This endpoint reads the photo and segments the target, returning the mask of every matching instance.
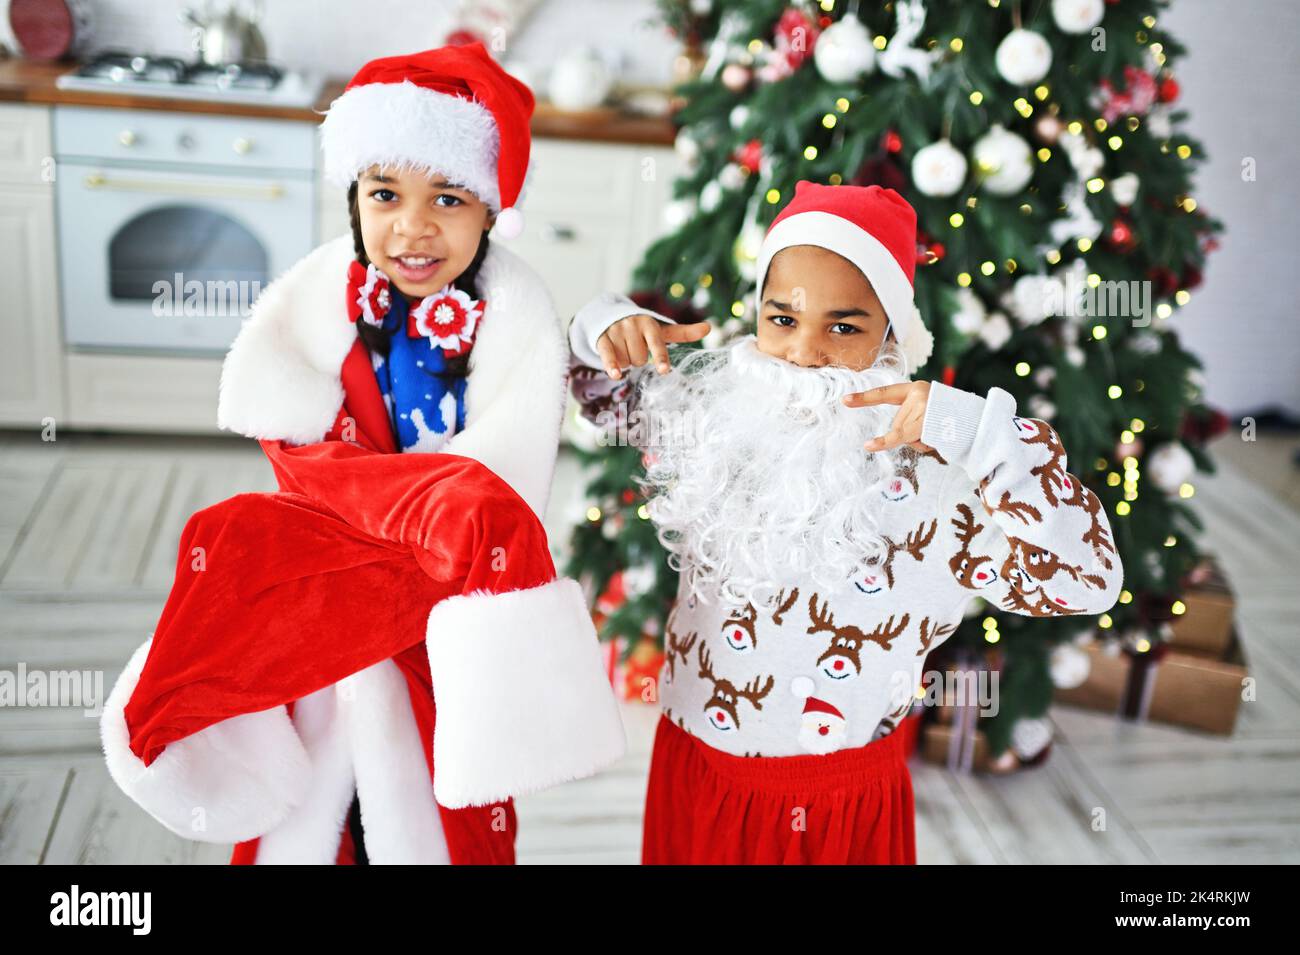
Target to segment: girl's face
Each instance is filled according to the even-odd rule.
[[[491,228],[494,218],[487,207],[474,193],[448,182],[445,176],[373,166],[358,178],[358,210],[364,250],[371,262],[394,282],[400,291],[415,300],[437,292],[462,274],[475,258],[483,231]]]
[[[794,246],[778,251],[769,264],[758,315],[757,346],[764,353],[803,367],[841,366],[860,371],[873,364],[888,328],[886,313],[869,281],[856,266],[834,252],[815,246]]]

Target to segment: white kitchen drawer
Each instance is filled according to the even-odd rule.
[[[59,158],[86,157],[104,161],[202,163],[234,168],[292,170],[308,173],[315,169],[317,145],[315,124],[279,119],[265,119],[151,111],[59,106],[54,108],[54,148]]]
[[[559,313],[566,323],[579,308],[599,292],[606,290],[625,291],[631,264],[628,253],[628,236],[623,228],[590,221],[584,222],[570,239],[556,240],[544,234],[545,223],[539,223],[535,215],[527,216],[524,234],[502,245],[517,254],[543,278]],[[483,291],[491,298],[489,289]]]
[[[55,179],[50,132],[50,110],[46,107],[3,103],[0,107],[0,183],[29,185],[38,184],[51,185]]]
[[[73,428],[112,428],[140,431],[207,434],[221,433],[216,424],[218,388],[222,358],[181,358],[71,352],[67,354],[67,420]]]

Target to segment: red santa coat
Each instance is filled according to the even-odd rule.
[[[222,367],[219,426],[258,439],[276,471],[280,492],[237,496],[193,515],[182,536],[175,583],[153,636],[136,651],[106,702],[101,731],[110,774],[123,790],[169,829],[190,839],[237,844],[232,862],[333,862],[349,853],[344,823],[355,792],[359,796],[367,851],[371,862],[513,862],[514,813],[509,798],[592,773],[622,755],[626,741],[582,592],[574,580],[556,580],[539,521],[548,497],[563,410],[567,356],[562,328],[541,279],[512,253],[492,243],[479,275],[488,304],[472,354],[466,396],[466,427],[436,455],[397,454],[370,361],[343,309],[347,267],[353,255],[350,235],[318,248],[264,290]]]

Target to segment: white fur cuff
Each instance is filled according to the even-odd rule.
[[[449,598],[435,605],[428,618],[427,644],[437,713],[434,740],[434,786],[437,802],[449,808],[487,804],[591,775],[623,755],[626,741],[619,711],[600,657],[598,639],[581,589],[575,580],[559,579],[538,587],[501,594],[477,593]]]
[[[229,718],[172,743],[147,767],[130,749],[124,709],[136,687],[152,642],[152,637],[136,650],[107,699],[100,726],[103,748],[111,777],[126,794],[169,830],[185,838],[202,842],[233,843],[260,836],[280,823],[305,796],[311,781],[311,763],[284,706]]]

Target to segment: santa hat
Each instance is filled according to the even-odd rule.
[[[791,692],[795,697],[806,700],[802,711],[804,715],[819,713],[843,720],[844,716],[840,710],[832,704],[819,698],[812,696],[816,684],[810,677],[798,676],[791,680]]]
[[[912,373],[929,358],[934,341],[914,304],[914,276],[916,260],[917,218],[914,208],[895,190],[875,185],[863,187],[845,185],[829,186],[801,180],[797,184],[794,196],[775,218],[762,241],[757,261],[757,294],[761,297],[768,267],[777,252],[792,246],[813,245],[837,253],[858,267],[874,288]]]
[[[828,715],[838,719],[843,720],[844,716],[838,708],[831,704],[818,698],[809,696],[806,701],[803,711],[804,715],[819,713]]]
[[[438,173],[476,194],[496,215],[493,235],[509,239],[521,233],[524,220],[517,208],[530,166],[530,124],[535,99],[529,87],[503,70],[480,42],[373,60],[361,68],[331,105],[320,127],[325,178],[332,183],[345,188],[372,164]]]

